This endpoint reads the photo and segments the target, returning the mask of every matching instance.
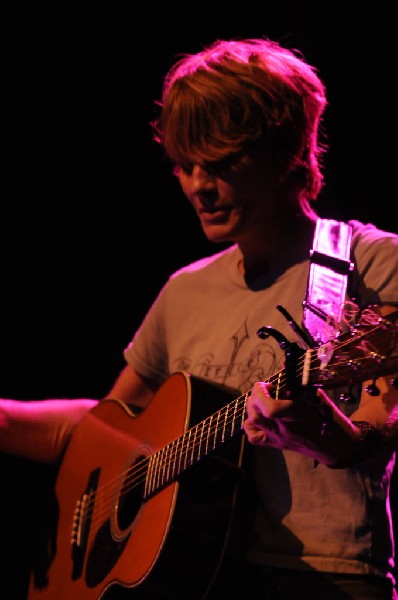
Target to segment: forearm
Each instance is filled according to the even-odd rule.
[[[398,449],[398,402],[397,375],[386,377],[381,377],[376,381],[377,391],[377,396],[370,395],[367,390],[369,382],[364,384],[360,403],[358,408],[351,416],[351,420],[354,425],[360,429],[362,433],[360,446],[354,451],[354,455],[350,458],[354,462],[359,462],[371,456],[381,448],[387,448],[393,451]]]
[[[23,401],[4,399],[0,399],[0,451],[18,456],[26,459],[48,463],[55,463],[60,457],[75,426],[83,417],[98,401],[87,399],[68,400],[62,399],[31,401]]]
[[[320,389],[317,393],[317,398],[320,404],[320,410],[321,418],[319,424],[319,416],[314,416],[315,440],[314,449],[312,457],[318,462],[329,466],[333,466],[342,462],[346,461],[348,457],[352,457],[358,450],[361,444],[362,433],[359,427],[338,408],[324,391]],[[319,428],[319,436],[316,435],[317,428]],[[306,444],[305,438],[302,444]]]
[[[364,420],[364,417],[359,414],[354,414],[350,420],[325,396],[325,400],[328,406],[329,412],[329,421],[326,427],[329,432],[319,446],[319,456],[314,456],[317,462],[321,462],[332,468],[343,468],[361,463],[379,451],[385,442],[382,427],[377,428],[370,420]]]

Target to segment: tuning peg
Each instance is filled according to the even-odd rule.
[[[354,404],[357,400],[355,396],[352,393],[348,392],[346,393],[344,393],[340,394],[339,399],[346,404]]]

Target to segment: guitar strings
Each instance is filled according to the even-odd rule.
[[[179,448],[178,442],[181,440],[180,446],[185,447],[187,446],[188,452],[194,453],[197,435],[193,436],[193,430],[205,425],[209,421],[214,420],[215,414],[200,423],[177,439],[172,442],[164,449],[156,452],[152,455],[135,464],[133,468],[129,468],[125,473],[129,473],[128,477],[125,481],[123,492],[125,494],[129,492],[135,487],[140,484],[145,480],[149,464],[152,458],[160,454],[165,454],[166,460],[160,460],[160,466],[169,466],[173,462]],[[106,493],[106,487],[113,486],[112,498],[114,498],[114,482],[117,481],[120,483],[123,479],[124,473],[113,481],[109,482],[102,487],[101,493]],[[247,393],[220,410],[219,415],[224,412],[228,415],[230,406],[247,397]],[[270,383],[279,379],[278,385],[284,385],[286,379],[280,377],[281,372],[271,377]],[[220,419],[215,423],[211,423],[210,429],[211,435],[207,437],[214,437],[214,433],[219,430],[219,423]],[[91,500],[89,502],[90,510],[93,503],[98,492],[93,492]],[[163,477],[160,483],[155,481],[157,487],[163,486],[165,481]],[[351,339],[342,345],[353,344]],[[224,426],[224,430],[228,430],[228,420]],[[183,440],[188,437],[188,447]],[[109,509],[105,504],[104,510],[108,513]],[[166,483],[169,483],[168,478],[169,471],[167,472]],[[192,436],[194,440],[192,447],[190,439]],[[160,469],[154,469],[159,475]],[[99,511],[98,518],[103,519]],[[143,476],[144,479],[137,479],[137,477]],[[171,450],[168,455],[166,450]],[[132,488],[126,486],[132,484]]]
[[[221,445],[225,440],[242,430],[246,403],[250,390],[194,426],[163,448],[137,462],[113,479],[108,481],[99,488],[84,497],[84,514],[79,516],[83,527],[84,519],[88,519],[94,509],[98,505],[94,518],[90,526],[101,523],[110,516],[120,503],[117,499],[118,489],[125,496],[133,491],[137,487],[143,485],[150,490],[144,494],[143,502],[160,489],[173,482],[179,474],[194,464],[201,458],[201,454],[205,456]],[[287,379],[285,370],[281,370],[265,381],[282,389],[286,386]],[[359,364],[362,360],[377,362],[369,347],[362,348],[357,345],[356,349],[361,353],[367,352],[367,355],[356,357],[355,368],[359,371]],[[366,334],[362,333],[355,338],[350,337],[339,345],[339,349],[352,346],[354,341],[356,345]],[[318,366],[317,349],[309,351],[312,356],[310,360],[310,372],[319,371],[319,366],[313,367],[314,361]],[[347,356],[337,355],[332,363],[333,367],[340,366],[348,366]],[[299,358],[297,371],[298,375],[302,375],[305,355]],[[204,438],[203,433],[207,427],[209,431]],[[203,439],[207,444],[203,453]],[[374,332],[381,328],[376,326]],[[356,374],[357,379],[362,379]]]
[[[187,448],[187,456],[190,451],[193,455],[197,442],[196,443],[197,436],[193,435],[193,431],[201,426],[203,427],[206,422],[213,420],[215,415],[213,415],[187,432],[180,438],[168,444],[165,449],[159,451],[137,463],[124,473],[129,473],[129,477],[126,479],[123,493],[128,493],[136,486],[142,484],[146,477],[151,459],[161,454],[166,458],[160,461],[160,467],[167,466],[169,468],[178,452],[180,446]],[[211,434],[207,438],[215,437],[214,435],[219,429],[219,423],[220,419],[215,423],[211,423],[210,430]],[[248,395],[246,394],[221,409],[220,413],[226,413],[228,419],[229,407]],[[166,474],[166,478],[161,479],[161,481],[155,480],[155,487],[161,487],[165,482],[169,484],[169,469]],[[282,386],[285,382],[285,378],[280,377],[281,373],[278,373],[269,380],[270,384],[274,380],[279,380],[278,384]],[[230,423],[224,419],[224,430],[228,430]],[[111,481],[103,486],[103,490],[110,485],[115,488]],[[160,475],[160,469],[156,468],[154,474]],[[95,500],[97,492],[93,492],[93,496],[91,503]],[[123,481],[123,474],[115,480]],[[184,438],[188,438],[188,445],[183,442]],[[126,487],[126,484],[132,484],[132,487]],[[144,479],[137,479],[137,477],[144,476]],[[193,437],[193,445],[189,439]],[[181,453],[180,457],[179,472],[181,460]],[[346,343],[352,344],[352,340]],[[98,517],[102,518],[101,512]],[[107,513],[109,509],[105,506]],[[203,444],[200,440],[199,444]],[[184,468],[187,466],[185,462]],[[182,440],[180,444],[177,443]]]

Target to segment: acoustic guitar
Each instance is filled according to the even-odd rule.
[[[54,503],[48,515],[44,549],[39,549],[29,585],[28,600],[96,600],[105,598],[194,600],[204,599],[211,588],[223,558],[242,474],[243,430],[246,403],[251,391],[242,393],[179,370],[169,376],[143,412],[135,414],[129,406],[118,401],[104,400],[86,415],[76,429],[62,459],[56,481]],[[386,316],[366,320],[322,347],[302,351],[295,367],[296,380],[310,386],[321,386],[328,389],[398,372],[398,311]],[[268,380],[282,397],[287,384],[286,372],[282,369]]]

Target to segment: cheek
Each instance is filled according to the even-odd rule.
[[[189,193],[189,179],[180,168],[174,166],[173,173],[177,180],[183,192],[187,197]]]
[[[192,192],[192,186],[189,181],[186,177],[179,177],[178,179],[180,186],[181,189],[186,198],[191,202]]]

